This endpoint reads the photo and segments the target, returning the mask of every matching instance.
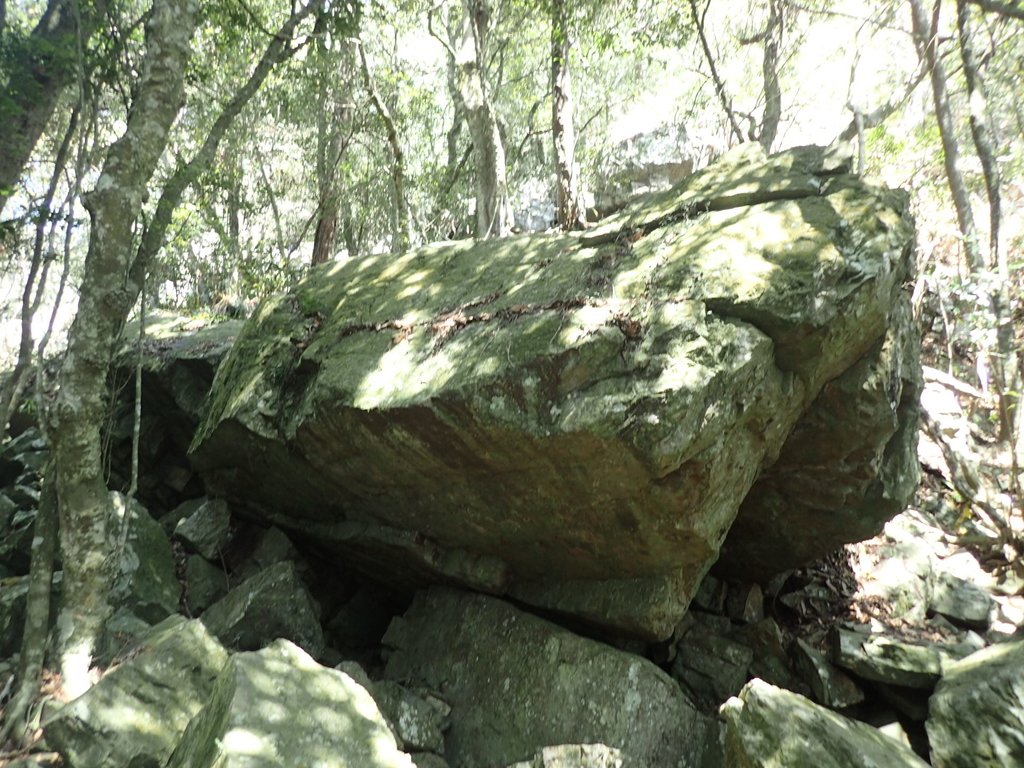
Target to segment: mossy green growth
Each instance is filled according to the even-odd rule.
[[[286,293],[264,303],[221,366],[193,445],[193,460],[214,488],[229,496],[257,496],[278,522],[308,520],[327,527],[353,519],[423,534],[438,546],[501,559],[517,579],[632,579],[706,570],[754,479],[775,457],[799,416],[824,384],[854,364],[881,338],[908,270],[912,231],[902,201],[843,174],[844,164],[819,150],[797,150],[767,159],[748,147],[662,196],[646,200],[583,235],[531,235],[484,242],[440,243],[401,254],[365,257],[319,268]]]

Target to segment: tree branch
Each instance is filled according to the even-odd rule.
[[[993,13],[1004,17],[1013,18],[1019,20],[1024,20],[1024,6],[1015,3],[1001,2],[998,0],[967,0],[969,3],[977,6],[986,12]]]

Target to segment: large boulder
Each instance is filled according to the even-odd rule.
[[[277,768],[284,766],[330,768],[414,768],[410,757],[401,752],[369,693],[344,673],[318,665],[308,654],[287,640],[279,640],[261,651],[235,654],[224,668],[203,710],[193,719],[167,764],[168,768]]]
[[[937,768],[992,768],[1024,764],[1024,641],[1019,640],[989,647],[947,667],[943,676],[929,702],[929,716],[926,725],[930,743],[932,764]]]
[[[401,255],[369,257],[326,267],[261,306],[220,368],[191,455],[213,491],[270,522],[306,534],[382,580],[417,585],[436,580],[500,594],[652,639],[668,637],[720,549],[744,499],[806,413],[803,441],[839,427],[856,454],[829,453],[829,485],[841,485],[845,513],[836,530],[801,532],[808,515],[828,518],[834,507],[803,496],[769,507],[771,551],[753,562],[752,575],[808,559],[875,530],[902,505],[912,488],[904,476],[913,433],[916,359],[905,352],[910,326],[903,286],[910,274],[913,231],[904,194],[867,186],[849,174],[846,159],[814,147],[765,157],[755,145],[746,145],[672,190],[646,197],[582,235],[550,235],[434,245]],[[871,406],[846,408],[830,419],[807,413],[828,383],[855,369],[818,411],[853,387]],[[730,543],[733,564],[742,561],[743,537],[765,538],[750,506],[744,533]],[[790,450],[779,476],[804,472],[805,456]],[[774,481],[772,494],[789,494],[791,483]]]
[[[746,685],[739,695],[724,704],[720,712],[724,722],[723,737],[726,765],[735,768],[802,768],[807,765],[819,768],[860,768],[865,765],[880,768],[927,768],[927,764],[904,745],[869,725],[851,720],[816,704],[801,696],[756,679]]]
[[[43,726],[47,743],[58,751],[69,768],[96,768],[100,766],[160,766],[165,764],[192,718],[201,710],[213,691],[215,681],[228,660],[228,654],[197,620],[187,621],[179,616],[172,616],[157,626],[90,690],[64,707]]]
[[[445,735],[445,757],[454,767],[483,768],[530,760],[544,747],[566,744],[603,744],[618,751],[624,768],[662,768],[705,765],[705,756],[715,754],[718,734],[668,675],[647,660],[582,637],[520,610],[497,598],[439,588],[420,593],[404,617],[395,619],[383,642],[394,649],[386,664],[385,677],[436,691],[451,707],[451,724]]]

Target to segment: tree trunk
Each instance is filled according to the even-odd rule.
[[[79,111],[77,107],[72,113],[56,156],[50,182],[44,196],[36,227],[31,263],[22,295],[20,318],[21,332],[17,358],[13,369],[0,388],[0,435],[4,432],[11,415],[18,406],[22,390],[32,368],[34,348],[32,329],[34,319],[42,300],[46,285],[51,255],[44,256],[43,249],[47,226],[54,227],[53,202],[57,186],[65,168],[71,143],[77,129]]]
[[[311,263],[313,267],[329,262],[334,255],[337,230],[338,212],[338,206],[336,200],[332,202],[325,202],[325,208],[321,210],[318,216],[314,239]]]
[[[101,18],[104,2],[81,3],[77,13],[73,0],[49,0],[47,7],[20,54],[8,61],[5,84],[0,93],[0,135],[4,136],[0,144],[0,214],[8,200],[37,142],[49,121],[62,91],[73,79],[76,69],[75,52],[79,44],[76,14],[82,18],[81,39],[88,39],[96,25],[95,19]]]
[[[352,133],[354,107],[353,102],[356,43],[347,39],[336,42],[340,49],[332,48],[325,30],[326,16],[323,12],[317,20],[313,65],[321,88],[322,107],[317,110],[317,150],[316,159],[317,207],[311,267],[331,261],[335,253],[340,189],[340,163],[347,149]]]
[[[490,0],[464,0],[460,42],[454,53],[458,93],[473,142],[476,173],[476,236],[481,239],[506,236],[510,231],[512,224],[511,206],[508,194],[505,152],[485,73],[487,37],[490,23]]]
[[[929,70],[933,95],[935,112],[942,142],[947,179],[953,199],[964,249],[970,270],[979,273],[986,265],[979,246],[977,232],[970,204],[969,195],[960,168],[959,149],[947,89],[947,78],[937,51],[937,37],[920,0],[909,0],[911,13],[914,39],[920,55]]]
[[[552,130],[556,184],[556,222],[559,228],[567,230],[585,227],[586,217],[580,194],[578,177],[575,166],[575,138],[570,66],[570,54],[572,46],[571,29],[565,0],[552,0],[551,29],[552,105]]]
[[[782,0],[769,0],[769,17],[764,35],[764,48],[762,68],[765,105],[758,140],[766,153],[770,153],[778,133],[778,129],[781,118],[781,90],[778,73],[779,51],[781,46],[784,24]]]
[[[405,158],[394,119],[373,81],[364,48],[361,43],[357,43],[364,84],[378,117],[385,129],[391,157],[391,169],[393,201],[392,218],[392,253],[399,253],[408,249],[414,238],[414,225],[410,206],[406,192]]]
[[[89,667],[108,609],[111,501],[102,474],[100,427],[103,420],[106,376],[116,340],[139,291],[124,284],[133,256],[133,232],[150,179],[165,148],[169,130],[183,102],[183,77],[190,55],[190,41],[198,8],[197,0],[155,0],[146,26],[146,51],[141,74],[123,136],[110,147],[96,186],[85,202],[92,224],[80,291],[79,309],[69,331],[67,352],[62,368],[52,431],[59,505],[62,559],[64,566],[63,599],[58,623],[61,673],[66,692],[73,698],[89,688]]]
[[[998,274],[990,298],[993,318],[996,328],[997,353],[994,357],[993,364],[999,400],[1000,426],[1000,440],[1012,441],[1015,423],[1014,411],[1019,398],[1012,385],[1013,374],[1016,369],[1016,352],[1013,341],[1012,307],[1009,289],[1011,282],[1007,256],[1000,244],[1001,216],[1001,176],[996,158],[997,147],[989,112],[985,80],[973,46],[971,10],[966,0],[957,0],[957,16],[960,46],[970,105],[970,124],[973,141],[982,167],[989,207],[990,230],[988,263]]]
[[[131,265],[129,276],[129,289],[139,292],[148,269],[162,248],[175,211],[185,191],[194,183],[201,173],[213,163],[221,142],[236,118],[253,97],[276,66],[292,56],[299,49],[289,45],[298,25],[321,5],[323,0],[297,8],[277,31],[247,80],[235,93],[220,112],[199,150],[190,161],[179,166],[165,184],[153,215],[143,233],[142,239]]]
[[[47,649],[51,610],[51,598],[58,529],[57,503],[54,482],[54,468],[51,462],[46,468],[44,484],[34,525],[28,592],[18,672],[18,690],[5,709],[4,723],[0,727],[0,746],[12,737],[18,745],[26,747],[30,733],[26,718],[32,703],[37,696]]]
[[[718,97],[728,120],[731,133],[738,143],[742,143],[744,139],[729,99],[725,89],[725,84],[718,72],[712,52],[706,36],[704,23],[707,10],[710,4],[710,0],[702,13],[698,14],[695,0],[688,0],[692,19],[700,40],[705,59],[709,67]]]

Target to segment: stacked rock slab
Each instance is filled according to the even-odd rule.
[[[913,234],[904,194],[867,186],[848,174],[846,161],[820,148],[801,148],[767,158],[750,144],[672,190],[645,198],[582,235],[546,235],[433,245],[404,254],[367,257],[318,269],[288,292],[265,301],[241,334],[218,373],[191,451],[211,489],[268,521],[304,534],[379,578],[409,586],[441,581],[518,599],[651,639],[668,637],[718,553],[746,495],[825,386],[886,346],[902,349],[905,327],[886,341],[890,325],[908,323],[903,286],[909,276]],[[867,425],[870,458],[835,469],[858,474],[847,496],[882,491],[860,477],[901,470],[884,445],[916,415],[900,405],[914,360],[885,368],[862,364],[874,393],[883,379],[885,426]],[[820,555],[845,538],[840,531],[815,545],[773,505],[773,525],[783,562]],[[878,527],[905,499],[858,505],[850,541]],[[896,481],[881,489],[893,497],[909,492]],[[842,418],[862,421],[863,411],[851,408]]]

